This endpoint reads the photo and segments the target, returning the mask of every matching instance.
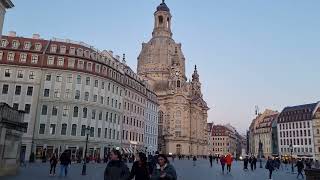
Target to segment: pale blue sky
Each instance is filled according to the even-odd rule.
[[[223,0],[203,0],[199,1],[183,0],[166,0],[167,4],[171,10],[173,18],[172,24],[175,42],[181,42],[186,61],[188,75],[190,79],[194,64],[198,65],[204,96],[211,108],[208,121],[212,121],[217,124],[230,123],[243,132],[247,129],[254,114],[254,106],[259,105],[260,109],[269,108],[281,111],[284,106],[315,102],[320,100],[320,1],[316,0],[303,1],[299,0],[270,0],[266,1],[256,0],[243,0],[239,1]],[[13,0],[16,7],[7,12],[3,33],[13,30],[20,36],[31,37],[33,33],[38,33],[44,38],[56,37],[82,41],[101,49],[112,49],[116,54],[126,53],[128,63],[136,70],[136,59],[141,49],[141,43],[150,40],[153,24],[153,13],[160,0],[20,0]]]

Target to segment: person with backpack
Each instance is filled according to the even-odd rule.
[[[265,168],[268,169],[269,173],[269,180],[273,179],[272,178],[272,174],[275,168],[274,166],[274,162],[269,156],[268,159],[266,163]]]

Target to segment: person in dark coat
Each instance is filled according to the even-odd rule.
[[[136,179],[134,180],[149,180],[150,178],[149,168],[147,162],[147,158],[145,154],[141,152],[138,155],[138,160],[135,162],[133,164],[130,175],[130,180],[134,178]]]
[[[55,176],[56,170],[56,166],[58,162],[58,160],[56,156],[56,154],[53,154],[51,158],[50,159],[50,176]],[[52,173],[53,171],[53,175]]]
[[[121,154],[119,150],[113,149],[111,152],[110,156],[110,160],[109,163],[108,163],[104,173],[104,180],[128,180],[130,176],[129,168],[127,166],[122,160],[121,158]]]
[[[248,164],[249,160],[247,156],[246,156],[243,161],[244,163],[244,168],[242,169],[247,170],[248,170]]]
[[[60,157],[60,176],[63,176],[63,173],[66,177],[68,173],[68,165],[71,164],[71,160],[70,155],[67,150],[63,152]]]
[[[193,166],[196,166],[197,157],[195,156],[193,156]]]
[[[275,168],[274,163],[274,161],[269,157],[268,156],[268,160],[265,166],[265,168],[269,170],[269,179],[271,180],[272,178],[272,174]]]
[[[254,155],[252,161],[253,165],[253,169],[256,170],[257,160],[257,159]]]
[[[212,167],[213,157],[210,153],[209,158],[210,167]]]
[[[296,164],[295,167],[296,165],[298,173],[297,177],[298,179],[301,174],[302,178],[303,180],[304,178],[304,177],[302,173],[303,169],[304,169],[304,165],[302,161],[300,160],[302,159],[299,159]]]
[[[158,163],[156,169],[155,168],[151,177],[151,180],[177,180],[177,175],[175,169],[169,162],[166,156],[162,154],[158,155]]]
[[[222,173],[224,174],[225,167],[226,161],[226,160],[224,155],[221,155],[220,159],[220,163],[222,168]]]

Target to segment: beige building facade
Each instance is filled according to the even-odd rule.
[[[315,148],[315,158],[318,160],[320,160],[320,107],[319,107],[316,112],[314,116],[313,125],[314,142]]]
[[[138,58],[138,75],[148,82],[157,94],[160,106],[159,111],[159,138],[158,147],[161,152],[166,154],[201,155],[207,154],[207,134],[207,112],[209,108],[203,98],[201,91],[201,85],[196,66],[192,76],[192,80],[188,82],[185,72],[185,58],[182,52],[180,43],[176,43],[172,38],[171,25],[171,15],[170,10],[163,1],[158,7],[154,15],[154,28],[151,40],[147,43],[142,43],[142,50]]]

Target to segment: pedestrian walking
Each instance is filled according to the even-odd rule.
[[[22,151],[20,154],[20,167],[26,167],[25,158],[25,151]]]
[[[244,163],[244,168],[243,169],[247,171],[248,169],[248,164],[249,160],[247,156],[246,156],[243,161]]]
[[[273,179],[272,178],[272,174],[274,170],[274,162],[269,156],[266,164],[265,167],[267,170],[268,168],[269,174],[269,180]]]
[[[302,172],[304,168],[304,165],[302,161],[300,160],[302,159],[299,159],[296,164],[295,167],[296,165],[298,173],[297,176],[298,179],[301,174],[302,180],[304,177],[302,173]]]
[[[48,175],[53,176],[55,176],[56,172],[56,166],[58,162],[58,160],[56,154],[54,153],[50,159],[50,174]]]
[[[196,166],[197,157],[195,156],[193,156],[193,166]]]
[[[257,165],[256,167],[257,163],[257,159],[254,155],[253,157],[253,161],[252,159],[253,163],[253,169],[256,170],[256,169]]]
[[[147,158],[145,154],[141,152],[138,155],[137,160],[138,161],[134,162],[132,167],[129,179],[131,179],[130,180],[134,178],[136,180],[149,180],[150,178],[149,167],[147,163]]]
[[[64,176],[67,176],[68,172],[68,167],[71,163],[70,155],[68,151],[66,149],[61,155],[59,159],[60,161],[60,176],[62,177],[64,173]]]
[[[125,180],[129,179],[130,175],[129,169],[126,164],[122,161],[121,154],[119,150],[113,149],[111,152],[110,156],[110,160],[105,169],[104,174],[104,180]]]
[[[226,160],[224,155],[221,155],[220,159],[220,163],[222,168],[222,172],[224,175],[225,166]]]
[[[215,160],[216,158],[216,162],[218,165],[219,161],[219,158],[216,154]]]
[[[158,156],[158,163],[156,168],[155,168],[151,177],[151,180],[177,180],[177,175],[175,169],[169,162],[166,156],[162,154],[161,154],[159,155]]]
[[[228,154],[226,157],[226,161],[225,159],[227,166],[227,173],[230,173],[231,172],[231,168],[233,160],[233,159],[231,155],[232,154]]]
[[[210,167],[212,167],[212,165],[213,157],[210,153],[209,158]]]

